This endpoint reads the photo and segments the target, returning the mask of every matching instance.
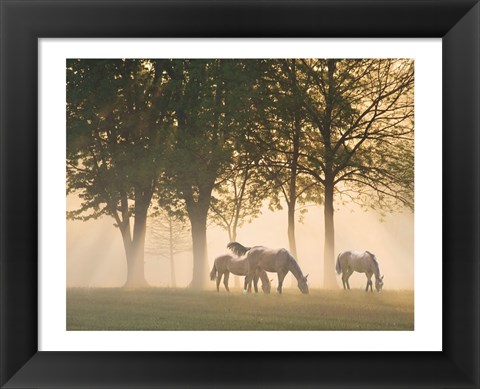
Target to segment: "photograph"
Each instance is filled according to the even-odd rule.
[[[410,58],[67,58],[66,65],[66,331],[414,331],[414,304],[415,94],[414,59]]]

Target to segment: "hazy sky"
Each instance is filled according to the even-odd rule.
[[[385,289],[413,289],[414,243],[413,213],[409,211],[390,215],[382,223],[378,214],[371,211],[365,212],[358,208],[343,206],[335,212],[335,255],[344,250],[368,250],[375,254],[379,262],[381,273],[385,275]],[[114,218],[106,217],[86,222],[78,221],[67,221],[67,287],[115,287],[122,286],[126,278],[126,261],[120,232],[114,225]],[[298,260],[304,274],[309,273],[310,287],[320,287],[323,279],[323,250],[324,244],[323,207],[309,207],[303,223],[296,223]],[[288,249],[287,222],[286,210],[271,212],[265,207],[261,216],[238,231],[237,240],[246,246],[261,245],[278,248],[283,247]],[[170,269],[168,261],[151,255],[146,255],[145,273],[147,281],[153,286],[170,286]],[[227,252],[228,233],[217,227],[211,226],[207,230],[208,249],[208,263],[210,271],[216,256]],[[175,257],[177,287],[185,286],[191,281],[193,260],[191,253],[185,253]],[[354,273],[350,279],[351,288],[366,287],[366,278],[364,274]],[[67,207],[70,209],[79,203],[77,198],[70,195],[67,199]],[[276,274],[269,273],[275,287],[277,284]],[[291,286],[290,274],[284,282],[285,287]],[[342,283],[337,275],[337,282]],[[232,277],[229,284],[233,286]],[[214,289],[214,281],[210,285]]]

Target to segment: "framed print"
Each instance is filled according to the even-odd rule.
[[[237,116],[243,104],[249,104],[254,92],[243,89],[248,79],[255,85],[265,85],[259,74],[269,79],[284,74],[282,66],[295,66],[296,77],[301,80],[318,65],[327,70],[328,62],[295,58],[346,58],[336,61],[337,72],[343,75],[371,67],[389,77],[398,72],[398,80],[393,83],[403,98],[388,115],[404,116],[397,125],[401,135],[386,128],[384,136],[401,137],[401,150],[377,148],[383,159],[400,151],[407,161],[413,149],[412,124],[413,84],[415,79],[415,215],[409,210],[387,212],[383,222],[370,219],[371,214],[354,208],[347,197],[335,212],[336,250],[348,252],[350,245],[361,247],[368,240],[380,273],[373,277],[383,289],[381,274],[387,274],[388,288],[365,299],[363,278],[353,274],[347,285],[353,289],[347,301],[344,292],[323,287],[322,275],[336,272],[323,272],[317,257],[324,251],[318,235],[322,228],[317,216],[321,208],[306,202],[310,209],[296,227],[296,248],[277,252],[270,261],[283,261],[285,257],[300,265],[293,269],[298,278],[308,275],[308,289],[287,275],[283,281],[283,296],[277,296],[278,274],[260,280],[254,300],[240,294],[240,288],[226,278],[244,270],[246,260],[239,260],[226,246],[232,239],[214,224],[225,227],[229,212],[245,212],[244,208],[224,208],[236,193],[226,191],[227,185],[214,187],[209,225],[207,229],[208,269],[217,283],[205,279],[206,293],[187,286],[192,279],[192,252],[168,258],[168,264],[157,262],[163,246],[161,216],[151,212],[147,218],[144,256],[146,281],[154,288],[120,288],[129,278],[124,272],[121,236],[109,216],[94,220],[84,220],[89,211],[77,215],[76,204],[83,200],[71,193],[67,197],[67,211],[75,217],[68,219],[66,232],[42,237],[41,258],[59,258],[40,262],[40,273],[52,275],[51,280],[40,285],[39,348],[43,351],[179,351],[441,351],[441,267],[432,268],[427,260],[415,263],[416,279],[431,278],[427,291],[418,286],[413,293],[413,248],[415,257],[441,257],[441,196],[431,199],[420,194],[441,191],[441,168],[431,169],[432,164],[441,165],[441,137],[431,138],[429,128],[441,128],[441,41],[282,39],[212,39],[80,40],[43,39],[39,40],[39,83],[50,87],[41,91],[40,145],[48,145],[49,153],[40,156],[42,209],[49,210],[50,218],[40,221],[44,232],[63,222],[64,169],[59,163],[75,144],[73,135],[62,138],[64,117],[55,114],[79,94],[75,73],[84,68],[110,72],[110,67],[125,69],[131,66],[143,75],[165,66],[183,67],[185,72],[214,67],[224,78],[236,73],[224,92],[239,99],[248,96],[236,108]],[[261,188],[271,187],[263,196],[269,198],[278,181],[270,178],[272,169],[282,163],[282,152],[273,163],[257,158],[258,166],[250,166],[246,175],[242,165],[269,144],[265,137],[276,113],[265,126],[263,114],[254,114],[250,109],[236,118],[245,125],[233,124],[235,131],[220,128],[228,147],[221,147],[227,156],[233,143],[236,152],[248,149],[250,154],[237,154],[231,165],[214,179],[218,182],[244,186],[249,214],[253,220],[237,229],[239,242],[254,241],[273,247],[284,247],[286,212],[272,211],[247,196],[251,193],[263,201]],[[90,152],[81,159],[68,156],[68,186],[82,185]],[[170,241],[173,252],[179,242],[189,243],[190,216],[175,218],[173,213],[170,227],[178,233]],[[313,189],[308,196],[314,198],[322,189],[304,173],[299,176],[298,185]],[[204,149],[218,148],[217,143],[184,133],[181,140],[200,141]],[[171,200],[159,191],[151,201],[152,208]],[[410,181],[405,173],[414,163],[403,160],[399,175]],[[77,86],[65,90],[63,69],[67,61],[67,79]],[[238,140],[243,127],[254,137],[247,142]],[[187,149],[166,159],[175,162],[187,157]],[[305,120],[303,133],[320,136]],[[159,59],[117,60],[121,55],[130,58],[174,58],[167,61]],[[302,153],[313,147],[302,134]],[[298,159],[299,171],[310,162],[303,157]],[[418,243],[413,247],[413,226],[414,216]],[[403,189],[406,197],[414,194],[408,183]],[[172,87],[170,75],[164,74],[164,84]],[[256,98],[266,103],[264,89]],[[157,181],[157,188],[164,188],[170,183]],[[164,175],[173,173],[172,165],[164,170]],[[134,310],[123,308],[136,300]],[[261,51],[263,59],[250,58]],[[278,60],[281,56],[295,57],[286,61]],[[68,115],[68,124],[78,120]],[[243,244],[238,242],[233,246],[242,250]],[[89,96],[94,85],[84,90]],[[365,131],[361,124],[354,132]],[[194,86],[194,94],[199,93],[199,86]],[[228,268],[232,273],[221,278]],[[289,134],[289,125],[281,133]],[[367,70],[368,77],[378,77]],[[202,104],[210,99],[197,99]],[[369,226],[359,231],[360,224]],[[195,178],[200,169],[195,166]],[[77,110],[70,107],[69,115]],[[232,293],[223,293],[229,287]]]
[[[478,203],[480,6],[477,1],[410,2],[392,1],[285,2],[97,1],[19,2],[2,0],[1,60],[1,307],[0,386],[5,387],[212,387],[216,386],[369,387],[479,387],[479,288]],[[210,290],[199,301],[194,270],[189,291],[176,292],[185,277],[170,264],[167,289],[160,279],[138,277],[138,266],[154,268],[134,245],[137,228],[149,251],[160,254],[139,216],[155,201],[155,210],[190,222],[194,266],[204,266],[195,257],[205,251],[199,231],[200,203],[212,171],[204,168],[212,154],[227,169],[216,187],[209,206],[217,205],[217,222],[230,205],[234,173],[255,171],[249,215],[268,212],[254,202],[269,197],[271,208],[286,203],[268,191],[270,181],[281,182],[281,161],[293,161],[291,152],[279,157],[296,125],[310,138],[297,155],[305,192],[302,202],[338,207],[325,214],[325,243],[319,253],[302,246],[311,230],[300,226],[299,252],[309,252],[297,262],[290,249],[277,251],[255,244],[289,245],[275,240],[278,219],[266,219],[241,230],[253,243],[231,237],[209,246],[209,256]],[[384,222],[396,239],[389,239],[361,218],[350,231],[351,216],[335,220],[337,238],[334,260],[328,222],[341,203],[328,196],[343,193],[342,207],[351,200],[377,207],[392,196],[415,211],[404,219]],[[239,287],[228,295],[222,288],[220,250],[227,250],[245,270],[245,288],[266,270],[259,296],[242,296]],[[96,262],[96,272],[81,276],[91,258],[89,240],[104,258],[119,256],[107,243],[112,229],[127,261],[126,274],[117,275],[110,261]],[[345,289],[385,290],[381,293],[320,289],[332,282],[335,269]],[[189,200],[184,182],[194,167],[200,181]],[[332,269],[308,271],[316,257],[331,257]],[[105,229],[95,230],[86,220],[103,214],[118,217],[107,219]],[[121,131],[137,119],[150,122],[133,135]],[[206,143],[194,137],[198,123],[212,131]],[[330,165],[339,178],[334,189],[328,185]],[[335,139],[325,135],[326,124],[340,128]],[[162,176],[164,192],[148,194]],[[161,129],[164,139],[155,143],[151,127]],[[143,288],[145,282],[165,288],[152,292]],[[153,171],[155,184],[139,188]],[[279,260],[295,277],[285,279]],[[352,241],[367,251],[350,252]],[[172,308],[189,301],[188,312]],[[95,287],[113,285],[115,294]],[[366,153],[353,155],[364,144],[369,145]],[[283,292],[281,296],[267,295],[271,288]],[[134,320],[118,307],[130,307]],[[356,238],[342,239],[341,230]],[[150,302],[140,310],[138,300]],[[314,159],[321,149],[325,159]],[[224,123],[235,123],[235,132]]]

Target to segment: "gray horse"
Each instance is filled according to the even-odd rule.
[[[219,284],[223,275],[225,289],[229,292],[228,282],[230,273],[241,276],[246,276],[249,270],[249,266],[246,258],[239,258],[229,254],[225,254],[215,258],[213,267],[210,273],[210,277],[212,281],[216,279],[216,284],[217,292],[219,292]],[[259,271],[254,276],[253,281],[255,290],[258,290],[257,284],[259,277],[262,281],[262,289],[265,294],[269,294],[271,289],[271,283],[265,271]],[[248,285],[248,291],[251,291],[251,279]]]
[[[336,263],[336,271],[339,276],[342,272],[342,281],[344,289],[350,289],[349,278],[354,271],[361,273],[365,273],[367,278],[366,292],[369,288],[373,293],[371,276],[375,274],[375,285],[377,292],[381,292],[383,285],[383,276],[380,276],[380,270],[375,255],[368,251],[363,252],[347,251],[339,254]]]
[[[307,276],[304,276],[295,258],[285,249],[275,249],[267,248],[262,246],[246,247],[237,242],[230,242],[226,247],[239,256],[246,256],[249,266],[249,271],[245,279],[244,292],[246,292],[248,283],[253,279],[257,271],[277,272],[278,278],[278,285],[277,290],[281,295],[282,289],[283,281],[289,270],[297,280],[298,287],[302,293],[309,294]],[[257,294],[257,287],[255,291]]]

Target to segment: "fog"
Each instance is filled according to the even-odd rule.
[[[381,221],[381,215],[372,211],[365,211],[355,206],[343,206],[336,208],[335,219],[335,253],[351,249],[371,251],[376,255],[383,275],[386,289],[413,289],[414,281],[414,225],[412,212],[406,210],[401,213],[390,214]],[[97,220],[83,221],[67,221],[67,287],[122,287],[126,279],[126,262],[120,231],[115,227],[113,218],[105,217]],[[319,206],[310,207],[302,223],[297,222],[296,229],[298,260],[304,274],[308,273],[311,288],[322,287],[323,275],[323,247],[324,241],[323,208]],[[287,222],[286,210],[273,212],[264,207],[261,216],[238,230],[237,241],[246,246],[261,245],[278,248],[283,247],[288,249]],[[170,287],[170,268],[169,261],[150,254],[145,254],[145,276],[151,286]],[[218,227],[211,225],[207,229],[208,250],[208,265],[210,270],[216,256],[227,252],[228,233]],[[191,280],[193,259],[191,251],[175,256],[176,283],[178,287],[186,287]],[[366,279],[364,274],[354,273],[349,280],[352,288],[365,287]],[[67,196],[67,206],[69,210],[76,208],[79,204],[78,198]],[[290,273],[284,283],[284,287],[291,287]],[[276,274],[269,273],[275,287],[277,284]],[[341,285],[341,278],[337,275],[337,283]],[[235,286],[232,276],[229,285]],[[149,235],[147,225],[147,240]],[[213,281],[210,288],[214,288]]]

